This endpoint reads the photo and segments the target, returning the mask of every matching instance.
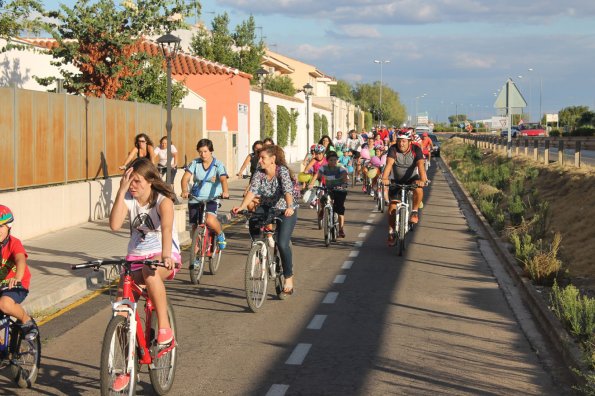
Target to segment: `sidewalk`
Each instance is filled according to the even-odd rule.
[[[32,275],[29,295],[23,304],[29,312],[34,315],[57,308],[66,300],[103,286],[106,277],[103,271],[96,272],[86,269],[74,271],[69,268],[73,264],[77,264],[96,259],[117,259],[125,256],[129,237],[129,226],[127,222],[123,225],[122,229],[116,232],[110,230],[107,219],[99,222],[88,222],[43,236],[22,241],[28,254],[28,264]],[[231,199],[221,201],[222,206],[219,211],[219,218],[223,224],[230,222],[230,209],[239,203],[244,189],[247,184],[247,180],[234,180],[229,182]],[[190,240],[189,231],[179,234],[180,243],[185,246]]]

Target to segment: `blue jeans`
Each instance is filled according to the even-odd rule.
[[[283,266],[283,273],[286,278],[293,276],[292,252],[290,244],[292,234],[297,222],[297,209],[295,209],[293,215],[289,217],[281,216],[283,220],[280,225],[277,226],[277,245]],[[271,208],[259,206],[255,211],[256,214],[266,214]],[[250,229],[251,235],[259,234],[259,230],[255,230],[251,224]]]

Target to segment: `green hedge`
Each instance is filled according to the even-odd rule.
[[[316,143],[320,140],[322,133],[321,135],[322,127],[322,122],[320,114],[316,113],[314,113],[313,121],[313,125],[314,129],[313,130],[313,134],[314,142]]]
[[[322,135],[329,135],[328,122],[328,120],[325,115],[322,115],[322,129],[321,131]]]
[[[291,123],[291,116],[288,110],[283,106],[279,105],[277,108],[277,145],[282,147],[286,147],[288,143],[290,123]]]
[[[299,113],[297,110],[292,109],[291,112],[290,134],[290,139],[292,144],[294,143],[297,136],[298,122],[297,124]]]
[[[269,105],[265,104],[264,108],[265,116],[265,126],[264,130],[265,136],[263,137],[273,138],[274,132],[274,123],[273,121],[274,117],[273,112]]]

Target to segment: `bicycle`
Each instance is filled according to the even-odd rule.
[[[112,395],[123,394],[134,395],[140,369],[143,364],[148,365],[151,384],[155,392],[159,395],[164,395],[170,391],[174,381],[177,359],[177,350],[175,341],[166,346],[160,346],[157,341],[158,331],[158,324],[154,306],[148,295],[146,288],[134,281],[131,268],[132,264],[142,264],[150,266],[166,266],[158,261],[129,261],[121,259],[119,260],[97,260],[70,266],[74,270],[92,267],[97,272],[101,266],[113,266],[124,269],[122,284],[122,299],[112,303],[112,317],[109,322],[104,335],[100,360],[100,387],[101,395]],[[119,376],[129,376],[129,383],[120,391],[113,390],[113,384]],[[175,340],[176,330],[176,323],[172,305],[167,301],[167,312]],[[145,301],[144,310],[145,314],[144,326],[136,306],[142,297]]]
[[[375,201],[376,199],[377,208],[380,213],[384,213],[385,203],[386,205],[385,194],[385,187],[381,180],[381,177],[378,177],[376,184],[375,193]],[[383,167],[379,171],[379,175],[382,175],[383,171]]]
[[[403,184],[391,183],[391,186],[394,186],[400,190],[400,199],[396,201],[397,205],[395,211],[395,227],[397,242],[398,254],[400,257],[405,249],[405,237],[407,233],[413,229],[413,224],[409,223],[409,219],[411,214],[411,209],[413,198],[413,191],[420,186],[417,184]]]
[[[38,375],[41,357],[41,347],[40,336],[38,335],[32,340],[27,340],[24,335],[20,324],[12,318],[0,311],[0,370],[9,367],[9,375],[20,388],[30,388],[35,382]],[[25,290],[18,282],[17,286],[10,290],[20,289]],[[8,290],[7,286],[0,288],[0,292]]]
[[[276,233],[273,239],[272,247],[266,232],[266,227],[271,224],[277,226],[283,221],[282,216],[283,211],[271,209],[268,214],[256,214],[246,211],[238,213],[250,218],[250,222],[260,231],[258,235],[251,235],[252,242],[250,250],[247,258],[245,270],[245,282],[246,298],[248,305],[252,312],[256,313],[262,306],[266,300],[268,283],[269,279],[274,279],[275,283],[275,288],[277,296],[281,298],[284,285],[283,267],[277,246],[276,239]]]
[[[193,225],[194,231],[192,237],[192,242],[190,250],[189,265],[190,279],[193,284],[199,284],[204,270],[205,259],[209,260],[209,268],[211,275],[215,275],[219,268],[222,253],[215,239],[217,235],[205,225],[206,216],[206,204],[208,201],[220,199],[221,196],[206,200],[201,200],[190,193],[189,198],[193,198],[198,200],[199,210],[200,216],[197,222]],[[222,206],[218,203],[218,208]]]
[[[323,213],[322,219],[324,240],[325,246],[328,247],[331,242],[336,242],[338,233],[338,229],[339,225],[337,213],[334,212],[333,207],[333,201],[329,193],[329,189],[324,186],[315,186],[314,188],[323,193],[319,200],[324,206],[322,209]],[[336,188],[337,190],[342,188]]]

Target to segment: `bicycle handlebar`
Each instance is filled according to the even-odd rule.
[[[229,197],[225,198],[221,195],[216,196],[212,198],[206,199],[201,199],[194,195],[190,193],[187,194],[189,194],[188,197],[190,199],[194,199],[199,201],[200,202],[206,202],[215,200],[220,199],[229,199]]]
[[[123,265],[138,264],[142,264],[150,266],[154,266],[165,267],[164,263],[158,260],[139,260],[129,261],[124,259],[112,260],[107,260],[99,259],[80,264],[71,265],[71,269],[75,270],[87,268],[98,268],[105,265]]]
[[[23,287],[21,282],[17,282],[15,286],[13,288],[9,288],[8,285],[1,286],[0,288],[0,292],[3,292],[7,290],[22,290],[26,291],[27,289]]]

